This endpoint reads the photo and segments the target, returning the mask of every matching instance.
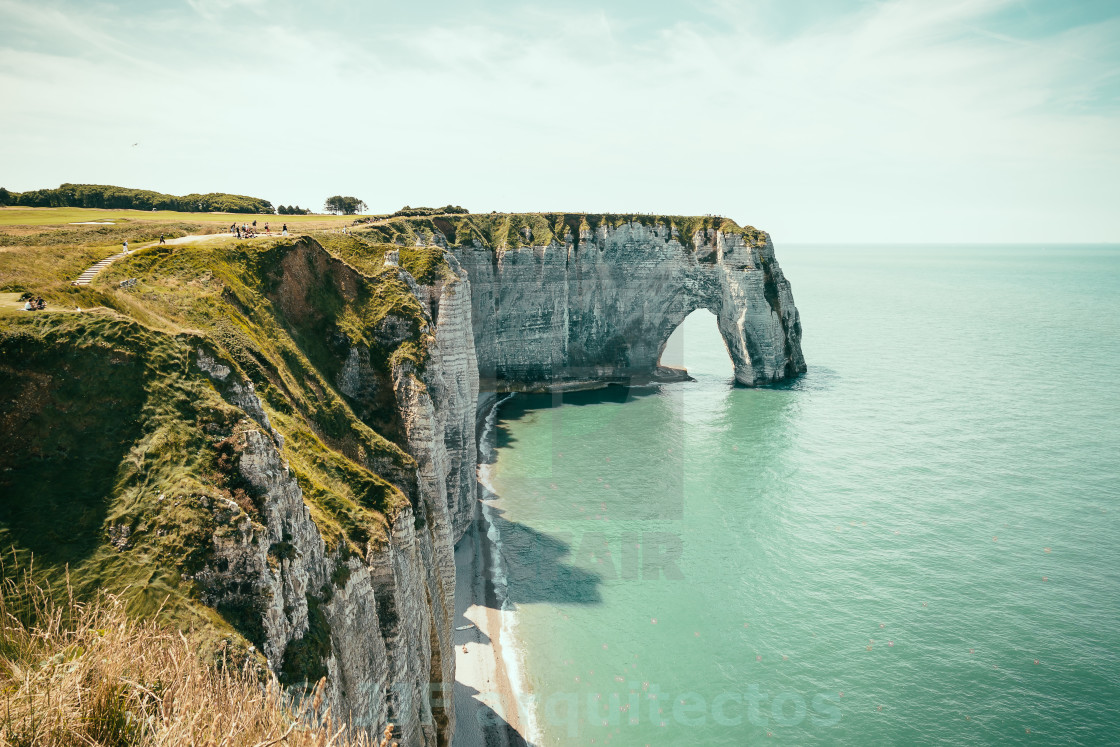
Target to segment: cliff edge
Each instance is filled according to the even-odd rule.
[[[392,722],[402,745],[449,744],[454,733],[454,546],[477,514],[477,416],[493,392],[650,381],[660,375],[659,358],[673,329],[697,307],[714,312],[741,385],[769,384],[804,372],[799,315],[767,234],[720,217],[558,214],[452,215],[380,220],[341,234],[154,247],[119,262],[82,290],[44,281],[49,312],[0,314],[0,492],[0,540],[21,559],[34,552],[37,572],[59,579],[68,571],[79,594],[123,590],[134,614],[156,615],[190,635],[205,658],[263,665],[295,692],[326,678],[324,708],[375,735]],[[73,231],[14,239],[65,254],[85,233]],[[86,253],[101,251],[92,229]]]

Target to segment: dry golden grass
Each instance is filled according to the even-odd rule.
[[[54,595],[32,583],[28,573],[20,581],[6,580],[0,589],[0,746],[115,747],[129,745],[217,747],[221,746],[364,747],[393,745],[390,726],[378,743],[363,736],[348,736],[344,725],[322,707],[323,680],[312,695],[298,702],[281,692],[275,681],[251,668],[204,665],[182,634],[126,615],[122,601],[108,594],[93,602],[54,601]]]

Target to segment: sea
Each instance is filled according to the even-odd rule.
[[[777,254],[801,314],[808,372],[789,384],[753,389],[734,386],[731,365],[710,311],[698,310],[673,333],[662,362],[686,366],[696,381],[649,387],[506,398],[489,431],[486,511],[511,641],[507,641],[531,742],[547,745],[865,745],[1120,744],[1120,245],[1040,245],[778,245]]]

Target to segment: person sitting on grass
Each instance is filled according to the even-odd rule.
[[[29,311],[35,310],[34,309],[31,299],[28,299],[25,303],[24,309],[22,310]]]
[[[34,304],[36,310],[45,310],[46,304],[42,297],[36,297]]]

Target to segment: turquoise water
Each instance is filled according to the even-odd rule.
[[[730,364],[710,315],[698,311],[681,326],[666,357],[681,356],[698,381],[656,388],[512,399],[500,411],[495,462],[490,469],[495,513],[539,739],[544,744],[740,745],[764,740],[789,744],[1117,744],[1120,732],[1120,247],[1020,246],[794,247],[777,251],[802,314],[809,373],[790,387],[752,390],[731,387]]]

